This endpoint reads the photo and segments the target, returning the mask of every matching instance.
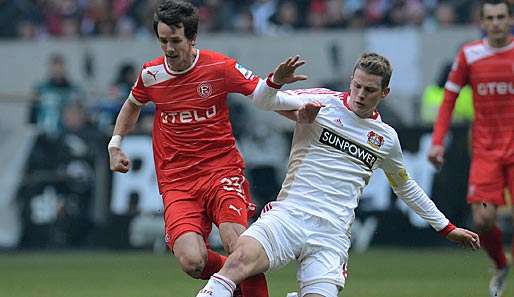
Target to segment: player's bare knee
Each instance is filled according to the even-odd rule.
[[[480,233],[484,233],[487,232],[493,228],[495,224],[495,220],[492,220],[485,216],[474,216],[473,221],[474,221],[474,225],[476,229],[476,231]]]
[[[207,254],[203,255],[202,253],[184,253],[181,255],[176,255],[177,258],[182,270],[189,275],[194,278],[199,278],[206,264],[207,258]]]
[[[487,208],[477,204],[472,207],[473,218],[473,222],[477,232],[482,233],[488,232],[490,230],[495,226],[496,222],[496,207],[488,204]]]

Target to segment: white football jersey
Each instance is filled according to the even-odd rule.
[[[293,210],[297,210],[328,219],[337,226],[348,230],[354,219],[354,210],[358,205],[363,190],[369,181],[373,171],[379,168],[383,169],[394,191],[415,211],[438,231],[447,226],[449,222],[422,190],[409,176],[404,166],[401,148],[396,131],[382,121],[378,113],[374,113],[372,118],[361,118],[351,111],[348,104],[349,94],[325,89],[301,89],[276,93],[278,102],[296,101],[302,103],[317,101],[324,105],[313,124],[297,124],[294,133],[287,174],[277,199]]]

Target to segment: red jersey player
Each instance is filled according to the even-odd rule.
[[[112,138],[108,146],[111,171],[126,172],[130,169],[130,161],[120,148],[122,137],[131,130],[138,118],[141,106],[151,100],[156,106],[152,136],[155,166],[159,189],[163,200],[166,241],[184,272],[195,278],[207,279],[222,267],[225,257],[206,248],[206,241],[213,222],[218,226],[225,251],[229,253],[233,250],[237,237],[246,229],[248,217],[255,209],[250,196],[248,183],[243,174],[244,163],[236,147],[229,118],[226,99],[228,93],[238,93],[249,96],[257,106],[269,108],[267,102],[256,102],[259,96],[254,96],[267,84],[231,58],[212,51],[194,49],[197,34],[198,20],[198,10],[189,2],[168,0],[159,5],[154,16],[154,28],[164,55],[144,64],[132,91],[118,115]],[[263,273],[240,284],[243,296],[268,296],[265,278]],[[296,58],[290,58],[285,63],[294,69],[304,64]],[[291,79],[291,82],[307,78],[300,75]]]
[[[513,22],[511,7],[507,1],[486,1],[481,4],[480,14],[482,27],[486,34],[484,39],[468,43],[461,48],[457,56],[445,87],[444,100],[434,127],[433,144],[428,156],[430,161],[438,166],[442,165],[444,152],[443,139],[447,132],[455,102],[461,88],[468,84],[472,86],[475,117],[472,128],[472,159],[468,187],[467,201],[471,204],[474,223],[480,236],[481,243],[496,265],[496,272],[490,283],[490,296],[501,297],[509,267],[503,249],[501,232],[496,224],[496,215],[498,206],[504,205],[504,187],[509,188],[511,195],[514,191],[514,43],[512,39],[511,29]]]

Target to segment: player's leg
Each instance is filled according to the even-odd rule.
[[[218,297],[231,296],[236,283],[252,275],[285,265],[296,257],[300,250],[303,242],[303,231],[299,223],[286,213],[273,210],[277,214],[271,214],[271,211],[263,215],[247,230],[241,235],[237,241],[234,252],[229,256],[223,268],[219,273],[214,275],[206,286],[197,296],[205,296]],[[257,296],[251,293],[247,296]],[[290,240],[294,238],[298,240]]]
[[[506,194],[505,192],[506,198],[510,201],[511,207],[511,218],[513,218],[512,223],[513,229],[514,231],[514,207],[512,206],[514,201],[514,163],[507,166],[506,167]],[[513,260],[514,258],[514,234],[513,237],[511,241],[511,253]]]
[[[344,287],[348,273],[347,267],[348,252],[351,242],[348,233],[350,227],[350,223],[341,228],[335,228],[326,220],[322,218],[313,217],[305,220],[307,226],[312,226],[314,232],[312,232],[303,248],[299,258],[300,262],[297,278],[300,288],[300,292],[299,297],[316,297],[320,296],[327,297],[337,297],[340,291]]]
[[[507,259],[505,255],[502,238],[502,233],[496,222],[498,206],[505,205],[504,195],[505,179],[504,172],[500,163],[496,161],[478,157],[474,157],[471,164],[467,199],[471,206],[474,225],[480,237],[480,241],[482,246],[494,263],[496,271],[490,282],[489,289],[491,296],[501,296],[505,283],[508,267]]]
[[[194,278],[207,279],[222,267],[226,257],[207,249],[205,242],[208,235],[211,229],[211,224],[202,205],[188,192],[180,191],[170,191],[163,194],[165,227],[166,237],[166,243],[175,256],[183,271]]]
[[[300,292],[299,297],[316,297],[320,296],[325,297],[337,297],[340,291],[344,286],[346,279],[340,271],[341,267],[337,268],[338,264],[337,258],[339,258],[335,252],[331,252],[329,253],[323,253],[326,255],[314,258],[316,259],[305,259],[301,261],[301,263],[298,274],[298,279],[300,286]],[[335,261],[331,266],[327,266],[326,259],[330,259]],[[327,256],[328,254],[328,258],[322,259]]]
[[[230,255],[234,250],[239,237],[246,229],[248,225],[248,219],[253,213],[255,209],[250,195],[248,182],[239,169],[228,170],[218,173],[213,179],[216,183],[213,188],[209,193],[210,195],[207,208],[211,213],[213,220],[218,226],[222,243],[226,252]],[[258,274],[251,277],[240,283],[240,288],[243,296],[268,297],[267,283],[264,274]]]
[[[208,296],[211,297],[229,297],[233,295],[236,285],[240,283],[244,280],[256,275],[260,275],[268,269],[269,263],[266,252],[260,242],[253,238],[248,236],[241,236],[237,241],[234,247],[234,251],[228,257],[222,269],[211,277],[209,281],[203,289],[199,291],[198,297]],[[259,296],[251,293],[245,296]]]

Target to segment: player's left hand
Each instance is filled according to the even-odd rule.
[[[319,102],[310,102],[303,105],[303,106],[298,109],[298,117],[297,122],[302,124],[309,123],[313,123],[319,111],[324,105]]]
[[[466,229],[460,228],[456,228],[449,233],[446,238],[449,240],[454,242],[461,246],[466,248],[470,248],[474,250],[480,249],[480,245],[479,236],[475,233]]]
[[[300,56],[296,55],[295,57],[290,57],[286,60],[279,64],[276,68],[271,79],[273,83],[280,85],[297,82],[297,81],[306,80],[308,77],[305,75],[295,75],[296,69],[300,67],[306,63],[304,60],[300,60]]]

